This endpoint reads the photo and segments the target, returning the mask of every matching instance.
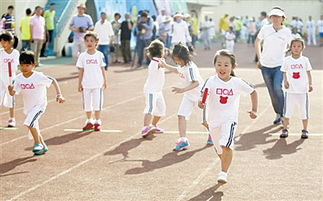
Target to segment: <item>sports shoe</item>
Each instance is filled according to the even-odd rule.
[[[218,174],[217,182],[218,180],[218,183],[223,184],[227,183],[227,173],[222,171]]]
[[[277,114],[276,117],[276,118],[273,122],[273,124],[277,125],[282,123],[282,119],[281,115]]]
[[[146,126],[142,129],[141,133],[143,138],[144,138],[151,134],[155,132],[156,128],[157,127],[151,126]]]
[[[308,131],[306,130],[302,130],[301,138],[303,139],[307,139],[308,137]]]
[[[208,139],[206,144],[209,145],[213,145],[213,143],[210,133],[208,136]]]
[[[189,143],[188,140],[184,140],[181,138],[180,137],[174,148],[173,147],[173,151],[178,151],[185,150],[189,147]]]
[[[91,122],[87,122],[85,126],[83,127],[83,131],[89,130],[93,129],[93,124]]]
[[[16,122],[14,118],[10,118],[8,121],[8,126],[6,127],[15,127],[16,126]]]
[[[282,129],[282,134],[281,132],[280,138],[287,138],[288,136],[288,130],[286,129]]]
[[[35,155],[41,155],[45,153],[44,146],[41,144],[34,144],[34,146],[33,150],[32,150]]]
[[[156,130],[155,131],[156,134],[160,134],[164,133],[164,129],[160,128],[156,126],[155,127]]]
[[[101,120],[96,120],[94,124],[94,131],[100,131],[101,129],[101,124],[102,124]]]

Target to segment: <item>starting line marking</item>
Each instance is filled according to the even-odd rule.
[[[113,133],[120,133],[124,131],[120,130],[100,130],[100,132]],[[81,132],[84,130],[82,129],[64,129],[65,132]],[[90,131],[92,130],[87,130]]]
[[[0,130],[18,130],[18,128],[14,127],[0,127]]]
[[[209,134],[209,132],[203,131],[186,131],[186,134]],[[164,131],[164,133],[174,134],[178,134],[180,132],[178,131]]]
[[[309,133],[308,136],[311,137],[318,137],[323,136],[323,133]],[[301,133],[288,133],[288,136],[301,136]],[[276,136],[280,136],[281,133],[269,133],[269,135]]]

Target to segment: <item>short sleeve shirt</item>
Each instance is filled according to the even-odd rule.
[[[45,29],[45,21],[44,17],[35,15],[33,16],[32,16],[30,20],[30,24],[32,29],[32,38],[35,39],[42,40],[44,39]]]
[[[82,16],[77,15],[73,17],[71,22],[70,25],[71,26],[78,29],[81,28],[87,29],[92,26],[93,26],[93,22],[91,17],[88,15],[85,14]],[[73,38],[75,42],[80,41],[78,40],[83,40],[83,38],[85,34],[85,31],[84,33],[78,32],[74,32],[74,38]]]
[[[50,10],[46,10],[44,14],[44,16],[46,24],[47,30],[54,30],[54,18],[56,13],[55,10],[51,11]]]
[[[207,122],[212,126],[217,126],[228,121],[232,121],[237,122],[238,120],[238,114],[240,98],[240,95],[244,93],[251,94],[255,89],[246,82],[241,79],[236,77],[232,77],[229,81],[225,82],[216,76],[211,76],[206,82],[203,87],[201,91],[204,91],[207,87],[209,94],[207,98],[206,104],[207,116]]]
[[[80,68],[84,68],[84,72],[82,82],[82,87],[92,89],[97,88],[101,88],[103,84],[103,80],[102,69],[100,69],[106,65],[104,61],[104,56],[101,52],[97,51],[93,55],[89,54],[85,51],[85,52],[81,53],[77,61],[76,67]]]
[[[150,63],[148,67],[148,74],[145,85],[144,86],[144,93],[149,93],[162,92],[163,87],[165,82],[165,68],[159,68],[158,63],[159,65],[159,61],[158,58],[154,57],[155,58],[152,58]]]
[[[47,89],[45,88],[49,88],[52,84],[53,78],[47,76],[40,72],[35,72],[35,70],[31,76],[27,78],[21,73],[18,75],[14,81],[14,90],[17,94],[21,93],[23,97],[24,107],[24,113],[27,114],[32,109],[36,106],[40,108],[44,111],[46,109],[47,103]]]
[[[19,51],[18,51],[15,49],[12,50],[11,54],[8,54],[2,47],[0,50],[0,79],[6,86],[9,85],[9,71],[8,64],[10,61],[11,65],[12,78],[13,80],[16,76],[16,73],[18,69],[19,61]]]
[[[309,59],[307,57],[303,56],[297,59],[295,59],[291,56],[289,56],[285,58],[282,66],[281,69],[282,72],[286,72],[287,80],[289,83],[289,87],[287,90],[288,93],[307,93],[308,90],[307,85],[308,87],[308,82],[307,71],[313,70],[312,69]]]
[[[30,28],[30,19],[31,17],[30,16],[26,16],[22,18],[20,22],[21,32],[21,39],[24,40],[29,40],[31,39]]]

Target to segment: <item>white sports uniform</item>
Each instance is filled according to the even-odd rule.
[[[281,68],[281,72],[286,72],[287,80],[289,84],[289,88],[286,91],[285,96],[284,117],[291,118],[295,104],[300,108],[300,119],[304,120],[309,118],[308,110],[309,111],[308,87],[308,82],[307,71],[313,70],[312,69],[309,59],[307,57],[303,56],[295,60],[292,56],[285,57],[285,59]]]
[[[84,69],[83,78],[81,83],[83,88],[82,96],[83,102],[83,108],[85,112],[96,111],[101,111],[103,104],[103,91],[102,87],[104,82],[103,72],[102,68],[106,65],[104,61],[104,56],[101,52],[97,51],[93,54],[89,54],[85,51],[79,55],[76,66]]]
[[[158,66],[159,60],[159,59],[155,57],[153,58],[152,58],[150,63],[148,67],[148,76],[146,80],[146,82],[144,86],[144,91],[146,103],[146,106],[144,110],[144,114],[151,114],[154,116],[159,116],[157,117],[165,116],[166,111],[166,107],[162,91],[165,81],[165,69]]]
[[[195,63],[191,62],[188,63],[188,64],[182,67],[178,66],[177,65],[177,70],[179,74],[179,77],[182,83],[183,87],[187,87],[188,86],[194,81],[195,81],[199,82],[199,86],[191,90],[184,92],[184,95],[181,103],[179,108],[178,115],[183,116],[184,116],[187,121],[189,119],[193,109],[198,103],[201,93],[201,89],[204,82],[201,76],[200,75],[198,68]]]
[[[225,146],[231,148],[234,144],[234,138],[237,124],[238,120],[238,115],[240,96],[241,93],[245,93],[250,94],[254,91],[254,88],[240,78],[232,77],[229,81],[225,82],[221,80],[218,76],[212,76],[207,80],[202,89],[203,92],[205,88],[208,88],[208,92],[209,94],[206,102],[207,122],[209,126],[210,134],[215,147],[218,154],[222,154],[222,150],[221,146]]]
[[[231,32],[230,34],[230,32],[226,32],[225,36],[226,40],[226,49],[227,49],[233,53],[234,51],[234,47],[235,43],[234,39],[235,41],[235,33]]]
[[[9,75],[8,62],[11,62],[12,80],[14,80],[16,76],[16,73],[18,69],[19,59],[19,52],[16,50],[14,48],[10,55],[2,48],[0,50],[0,106],[3,105],[9,108],[13,108],[14,106],[14,96],[10,96],[8,90],[8,85],[10,85],[9,80]]]
[[[38,127],[38,120],[41,115],[45,111],[47,104],[47,89],[52,85],[53,78],[47,76],[40,72],[34,72],[30,77],[26,78],[22,73],[17,76],[14,82],[14,90],[17,94],[21,93],[23,97],[24,107],[24,114],[27,116],[24,122],[24,125],[32,127]]]

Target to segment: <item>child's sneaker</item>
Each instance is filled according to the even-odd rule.
[[[208,139],[206,144],[209,145],[213,145],[213,143],[210,133],[208,136]]]
[[[15,127],[16,126],[16,122],[14,118],[10,118],[8,121],[8,126],[6,126],[10,128],[11,127]]]
[[[227,173],[222,171],[219,173],[219,174],[217,179],[218,183],[223,184],[227,183]]]
[[[173,151],[178,151],[185,150],[189,147],[189,143],[187,139],[185,140],[181,138],[180,137],[174,148],[173,147]]]
[[[101,129],[101,123],[103,123],[99,120],[97,120],[94,124],[94,131],[100,131]]]
[[[282,129],[282,134],[281,132],[280,138],[287,138],[288,136],[288,130],[286,129]]]
[[[40,155],[44,153],[45,153],[44,148],[45,147],[41,144],[34,144],[34,146],[33,150],[32,150],[35,155]]]
[[[155,132],[156,128],[157,127],[151,126],[146,126],[142,129],[141,133],[143,138],[144,138],[151,134]]]
[[[85,126],[83,127],[83,131],[90,130],[92,130],[94,125],[93,124],[91,121],[87,120]]]
[[[308,137],[308,131],[306,130],[302,130],[301,138],[303,139],[307,139]]]
[[[160,134],[164,133],[164,129],[160,128],[156,126],[155,129],[156,129],[155,132],[156,134]]]

